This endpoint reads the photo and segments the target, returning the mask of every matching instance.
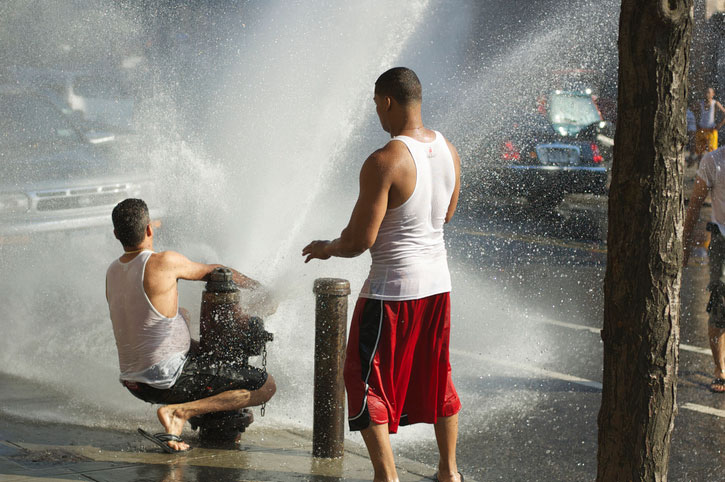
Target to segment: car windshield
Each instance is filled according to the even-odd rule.
[[[598,110],[591,97],[587,95],[572,93],[555,93],[550,96],[548,112],[550,122],[556,127],[565,126],[585,127],[602,120]]]
[[[1,94],[0,101],[0,145],[10,147],[17,147],[60,142],[80,142],[80,138],[75,130],[65,117],[50,104],[37,97],[30,95],[8,94]]]
[[[97,98],[114,99],[131,97],[128,91],[120,81],[105,77],[95,76],[79,76],[75,78],[73,88],[74,94],[84,97],[91,98]]]

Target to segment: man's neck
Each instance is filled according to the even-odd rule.
[[[390,133],[392,137],[403,135],[411,137],[417,137],[426,131],[421,118],[420,115],[415,115],[411,116],[407,116],[402,119],[392,128]]]
[[[390,133],[391,137],[402,135],[417,138],[426,132],[422,119],[421,111],[419,105],[411,105],[406,108],[402,107],[393,113],[390,124]]]
[[[153,243],[150,239],[149,241],[145,241],[135,247],[124,247],[124,253],[121,258],[127,260],[133,259],[140,253],[146,250],[153,250]]]
[[[424,142],[430,141],[431,131],[424,126],[419,117],[418,119],[407,122],[397,129],[391,129],[391,137],[402,135]]]

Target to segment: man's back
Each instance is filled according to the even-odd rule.
[[[712,210],[713,220],[719,225],[721,232],[725,233],[725,146],[704,155],[700,163],[697,174],[702,179],[705,181],[709,189],[712,203]]]
[[[172,385],[190,345],[190,336],[187,324],[178,311],[173,317],[168,317],[158,311],[151,302],[145,289],[146,279],[145,273],[150,259],[154,254],[149,250],[144,250],[128,261],[123,262],[123,257],[111,263],[107,271],[106,283],[108,304],[118,351],[121,379],[146,383],[161,388]]]
[[[380,167],[390,171],[390,175],[391,183],[388,195],[388,202],[387,209],[394,209],[403,204],[413,193],[416,186],[417,170],[415,162],[407,145],[403,142],[394,142],[395,138],[378,151],[385,164]],[[414,132],[409,138],[419,142],[426,143],[433,142],[436,138],[436,132],[428,129],[422,129],[418,132]]]
[[[379,299],[415,299],[451,290],[447,265],[443,229],[456,183],[456,172],[452,154],[445,139],[440,133],[429,131],[433,133],[432,140],[426,136],[427,141],[421,141],[409,136],[397,136],[388,144],[399,152],[404,149],[398,160],[397,175],[393,175],[390,189],[391,193],[397,186],[404,186],[400,191],[409,194],[395,206],[387,209],[380,225],[375,242],[371,248],[372,265],[369,277],[362,289],[361,296]],[[405,169],[402,165],[408,164],[411,168]]]
[[[144,279],[144,289],[150,301],[157,310],[165,316],[171,317],[176,316],[178,309],[178,286],[177,282],[179,277],[177,257],[186,260],[181,254],[171,251],[164,251],[157,253],[153,253],[149,259],[146,267]]]

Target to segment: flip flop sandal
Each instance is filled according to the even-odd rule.
[[[461,472],[458,472],[459,477],[461,482],[464,482],[464,477]],[[433,477],[433,480],[437,482],[439,481],[437,474],[437,472],[436,472]]]
[[[725,379],[721,378],[716,378],[711,382],[710,386],[710,390],[714,393],[725,393]]]
[[[138,428],[138,433],[144,437],[157,445],[163,449],[165,453],[173,454],[178,453],[187,452],[192,449],[190,448],[182,450],[178,450],[174,449],[166,443],[170,441],[179,442],[183,442],[182,438],[176,435],[167,433],[161,433],[151,434],[147,432],[140,428]]]

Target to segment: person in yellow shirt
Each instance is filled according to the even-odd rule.
[[[715,151],[718,147],[718,131],[725,123],[725,116],[721,116],[722,118],[720,122],[716,123],[715,109],[725,114],[725,108],[718,101],[714,99],[715,93],[714,89],[710,87],[705,90],[705,99],[698,104],[698,115],[697,130],[695,136],[695,152],[699,160],[705,153]]]

